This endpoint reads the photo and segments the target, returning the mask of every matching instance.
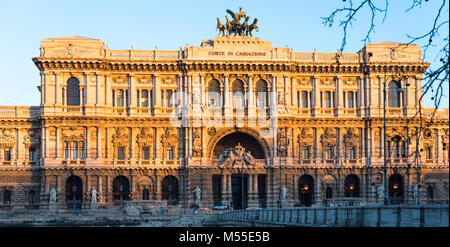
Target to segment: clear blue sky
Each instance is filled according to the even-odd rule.
[[[303,0],[281,1],[198,1],[194,0],[186,1],[99,1],[68,0],[60,1],[41,0],[37,1],[22,1],[0,0],[0,105],[39,105],[40,95],[36,87],[40,82],[39,72],[30,58],[39,56],[40,41],[45,38],[75,35],[101,39],[112,49],[129,49],[132,44],[134,49],[150,50],[156,47],[162,50],[176,50],[185,45],[199,45],[202,40],[216,37],[216,18],[224,19],[226,9],[238,10],[238,7],[243,7],[247,15],[258,18],[259,32],[254,32],[255,36],[272,41],[272,47],[291,47],[297,52],[313,52],[315,47],[320,52],[336,52],[341,45],[342,31],[337,26],[330,28],[323,25],[321,18],[329,15],[335,8],[343,5],[342,0],[327,0],[319,1]],[[441,1],[431,0],[412,12],[404,13],[413,0],[391,0],[388,15],[384,23],[379,19],[376,23],[376,31],[371,38],[371,42],[383,41],[408,42],[407,34],[420,35],[428,31]],[[354,53],[363,47],[362,39],[368,26],[368,16],[360,15],[350,31],[344,53]],[[433,49],[425,59],[434,66],[436,53]],[[448,107],[448,84],[441,107]],[[423,102],[426,107],[432,107],[428,96]],[[444,13],[448,16],[448,3]],[[382,5],[385,0],[378,0]]]

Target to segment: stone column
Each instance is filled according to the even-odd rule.
[[[342,77],[343,76],[335,76],[335,89],[336,87],[335,94],[337,102],[337,114],[338,116],[342,116],[344,112],[344,107],[343,96],[344,92],[342,88],[342,82],[343,84]]]
[[[111,80],[108,74],[103,74],[102,77],[104,78],[105,86],[105,103],[107,107],[112,107],[112,93]]]
[[[319,81],[317,76],[311,76],[313,88],[312,95],[312,100],[311,104],[312,116],[318,116],[320,112],[320,106],[321,108],[320,101],[320,92]]]
[[[136,88],[135,75],[131,73],[128,76],[129,89],[129,93],[128,95],[130,104],[129,106],[130,110],[130,114],[131,114],[135,113],[137,105],[137,99],[136,92],[137,94]]]
[[[160,79],[158,74],[157,74],[153,76],[153,95],[154,105],[153,103],[154,109],[154,114],[157,115],[160,113],[161,113],[161,96],[160,83],[159,81]]]

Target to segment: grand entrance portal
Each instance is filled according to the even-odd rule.
[[[231,176],[232,192],[232,201],[233,209],[243,209],[247,208],[248,202],[248,174],[235,174]]]
[[[81,209],[82,205],[82,196],[83,188],[82,181],[79,177],[75,176],[70,176],[66,181],[66,204],[68,209]]]

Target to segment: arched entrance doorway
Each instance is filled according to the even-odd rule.
[[[66,181],[66,205],[68,209],[82,209],[83,191],[82,179],[77,176],[70,176]]]
[[[404,199],[403,195],[404,189],[404,183],[403,176],[399,174],[394,174],[389,177],[389,198],[390,204],[398,204],[403,203]]]
[[[299,195],[300,205],[308,207],[312,205],[314,200],[314,180],[312,176],[308,175],[302,175],[299,179]]]
[[[113,195],[114,205],[123,205],[123,201],[129,200],[131,196],[129,188],[129,180],[124,176],[117,176],[113,181]]]
[[[163,178],[162,183],[162,198],[163,200],[167,200],[169,205],[177,205],[179,201],[179,197],[178,182],[177,178],[173,176],[167,176]]]
[[[353,198],[358,197],[360,197],[360,182],[358,176],[354,175],[355,174],[351,174],[347,176],[346,177],[344,181],[344,196],[347,197]]]
[[[231,163],[227,163],[227,168],[238,168],[233,170],[233,174],[231,175],[232,209],[243,209],[247,208],[248,202],[248,194],[249,186],[258,187],[258,197],[260,204],[265,207],[266,201],[266,192],[265,194],[266,182],[265,177],[259,176],[257,182],[255,178],[251,181],[255,184],[249,185],[249,176],[245,170],[253,164],[254,159],[266,159],[266,153],[260,141],[251,134],[240,131],[235,131],[224,136],[219,140],[217,141],[213,149],[212,158],[218,160],[221,167],[224,161],[227,162],[231,161]],[[217,190],[213,192],[213,198],[219,198],[221,192]],[[248,156],[249,154],[253,159],[253,161],[249,161]],[[229,154],[233,152],[233,157]]]

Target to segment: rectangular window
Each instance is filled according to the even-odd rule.
[[[4,161],[11,161],[11,149],[8,148],[4,150]]]
[[[309,160],[310,158],[310,146],[306,146],[302,148],[302,158],[306,160]]]
[[[78,142],[72,142],[71,145],[71,158],[72,160],[76,160],[78,157]]]
[[[125,160],[125,147],[118,147],[118,160]]]
[[[330,91],[326,91],[325,93],[324,91],[324,104],[325,108],[331,108],[332,106],[332,93]]]
[[[348,149],[348,159],[354,160],[355,158],[356,160],[356,146],[350,146]]]
[[[83,141],[81,142],[80,143],[80,159],[84,160],[86,157],[85,146],[85,142]]]
[[[143,147],[142,154],[143,152],[143,159],[145,160],[149,160],[150,158],[150,152],[149,147]]]
[[[67,141],[64,142],[64,148],[63,146],[64,150],[64,159],[68,159],[69,157],[69,142]]]
[[[172,107],[173,105],[172,94],[173,94],[172,90],[168,90],[167,93],[167,100],[166,98],[167,102],[167,106],[169,107]]]
[[[327,146],[325,152],[326,150],[326,159],[334,159],[334,146]]]
[[[354,92],[348,92],[348,108],[354,108]]]
[[[149,105],[149,101],[148,90],[142,90],[141,93],[141,106],[144,107],[148,107]]]
[[[32,162],[36,161],[37,157],[37,153],[36,148],[29,148],[29,161],[33,161]]]
[[[302,94],[302,104],[303,108],[307,108],[309,107],[308,100],[308,91],[303,91]]]
[[[173,160],[174,158],[173,148],[167,148],[166,153],[167,151],[167,159],[169,160]]]
[[[125,99],[124,90],[120,89],[121,90],[115,90],[117,91],[116,93],[116,97],[117,107],[124,107],[124,101]]]
[[[301,92],[297,91],[297,107],[300,108],[300,93]]]
[[[432,147],[428,146],[430,147],[426,147],[426,159],[432,159]]]

